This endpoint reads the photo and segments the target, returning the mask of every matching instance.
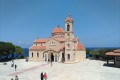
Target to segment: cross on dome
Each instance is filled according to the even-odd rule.
[[[64,33],[64,31],[59,25],[55,28],[54,29],[52,32],[53,33]]]

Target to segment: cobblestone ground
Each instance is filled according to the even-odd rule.
[[[15,71],[14,67],[11,67],[11,62],[7,62],[7,65],[2,65],[4,64],[0,63],[0,80],[11,80],[12,77],[14,79],[16,75],[19,77],[19,80],[40,80],[40,73],[42,72],[46,72],[48,77],[47,80],[120,80],[120,68],[116,68],[112,67],[102,66],[107,62],[96,60],[89,60],[87,59],[86,61],[73,64],[54,63],[53,62],[53,66],[50,65],[50,64],[43,62],[25,62],[25,60],[23,59],[19,60],[15,60],[15,64],[17,64],[17,70]]]

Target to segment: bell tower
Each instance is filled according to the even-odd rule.
[[[65,23],[65,61],[74,61],[74,52],[75,54],[74,47],[75,49],[73,40],[74,38],[73,25],[73,21],[70,15],[66,18]]]
[[[73,39],[74,38],[73,25],[73,21],[70,15],[69,14],[65,21],[65,35],[66,39]]]

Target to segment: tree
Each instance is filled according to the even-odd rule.
[[[20,46],[16,46],[13,44],[9,42],[0,42],[0,58],[1,60],[1,56],[5,56],[7,58],[4,58],[4,62],[6,60],[8,60],[8,57],[11,53],[12,56],[11,58],[12,60],[15,53],[17,54],[17,58],[19,54],[23,54],[23,50]],[[9,57],[9,59],[10,59],[10,58]]]
[[[23,49],[19,46],[15,46],[15,53],[17,56],[17,58],[19,54],[23,54],[24,53]]]
[[[91,50],[87,49],[86,48],[86,53],[90,53]]]
[[[0,42],[0,60],[3,55],[4,57],[5,58],[1,60],[5,61],[9,60],[8,59],[9,54],[14,54],[15,50],[15,47],[12,43],[8,42]]]
[[[90,53],[91,50],[90,49],[86,49],[86,58],[91,58],[92,57]]]
[[[99,57],[104,58],[105,58],[105,53],[108,52],[112,51],[114,49],[104,48],[98,48],[100,49],[95,49],[91,51],[90,50],[90,54],[94,56],[95,57],[101,58]]]
[[[0,55],[9,55],[10,53],[14,53],[15,51],[15,47],[12,43],[8,42],[0,42]]]

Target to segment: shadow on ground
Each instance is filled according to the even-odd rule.
[[[109,67],[120,68],[120,67],[116,66],[112,63],[106,64],[108,63],[104,63],[103,66]]]

